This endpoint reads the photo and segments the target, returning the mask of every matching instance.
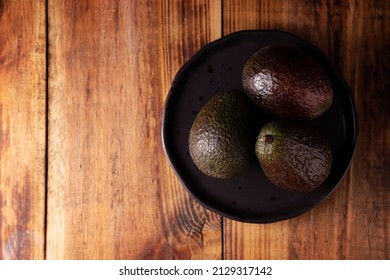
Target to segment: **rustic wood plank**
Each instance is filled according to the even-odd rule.
[[[390,148],[390,116],[389,112],[390,104],[389,90],[390,86],[389,78],[390,68],[389,64],[390,58],[389,48],[390,44],[390,1],[366,1],[362,3],[355,3],[350,8],[355,14],[349,21],[350,33],[350,50],[348,54],[348,76],[354,85],[356,102],[360,125],[358,148],[356,154],[352,170],[348,215],[349,221],[349,226],[347,234],[346,259],[390,259]]]
[[[221,218],[205,210],[189,198],[169,166],[161,145],[161,124],[164,101],[174,75],[181,65],[201,46],[221,35],[221,7],[219,1],[198,0],[194,1],[64,1],[49,1],[49,77],[48,182],[47,259],[221,259]]]
[[[44,259],[45,225],[45,173],[46,101],[46,40],[45,1],[24,1],[0,0],[0,150],[0,259]]]
[[[388,188],[390,177],[387,171],[389,167],[389,116],[386,111],[390,102],[386,91],[389,87],[388,77],[389,44],[389,1],[377,1],[373,3],[360,4],[356,1],[341,1],[333,3],[329,1],[260,1],[250,0],[237,2],[225,0],[223,12],[223,34],[243,29],[278,29],[293,33],[315,45],[325,52],[336,67],[348,81],[353,91],[357,106],[360,125],[360,139],[355,159],[348,174],[332,197],[310,212],[291,220],[280,223],[264,225],[250,225],[224,220],[225,259],[244,258],[248,259],[269,258],[286,259],[389,259],[390,192]]]

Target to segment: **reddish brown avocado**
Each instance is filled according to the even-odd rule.
[[[201,110],[197,116],[191,128],[189,138],[189,153],[194,163],[201,172],[212,177],[225,179],[235,176],[248,166],[252,157],[254,158],[253,148],[255,144],[256,138],[252,124],[254,106],[250,100],[244,93],[233,90],[219,93],[212,97]]]
[[[333,90],[331,82],[321,66],[309,56],[299,49],[294,47],[282,45],[273,45],[262,48],[251,56],[244,66],[242,77],[242,83],[245,93],[265,112],[276,117],[286,119],[298,119],[305,120],[317,118],[327,111],[331,105],[333,100]]]
[[[282,188],[299,192],[306,192],[311,191],[317,188],[326,180],[330,173],[332,160],[332,154],[330,144],[321,131],[310,126],[306,123],[302,121],[281,120],[269,123],[262,128],[258,136],[255,148],[256,155],[265,174],[269,181]]]

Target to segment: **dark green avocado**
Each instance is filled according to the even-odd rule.
[[[331,82],[321,66],[309,56],[298,48],[284,45],[270,45],[259,50],[251,56],[244,66],[242,77],[242,83],[245,93],[265,112],[280,119],[294,119],[307,120],[317,118],[327,111],[331,105],[333,100],[333,90]]]
[[[258,136],[255,148],[256,155],[265,174],[269,181],[282,188],[299,192],[306,192],[314,190],[318,187],[326,180],[330,173],[332,161],[332,154],[330,144],[322,132],[301,121],[285,120],[270,122],[262,128]]]
[[[209,176],[217,178],[229,178],[238,174],[249,165],[251,158],[254,158],[253,148],[256,140],[256,135],[253,130],[252,122],[254,109],[251,101],[244,93],[234,90],[219,93],[210,99],[200,111],[195,120],[190,131],[189,140],[189,152],[193,161],[200,171]]]

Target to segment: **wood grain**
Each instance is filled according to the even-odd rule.
[[[169,166],[162,149],[160,131],[164,101],[174,75],[181,65],[201,46],[221,35],[221,7],[219,2],[203,0],[191,1],[49,1],[49,56],[48,194],[47,259],[217,259],[222,257],[221,226],[220,217],[205,210],[189,198]]]
[[[46,70],[45,1],[2,1],[0,3],[0,149],[0,259],[44,259],[45,225],[45,179],[46,93]]]
[[[347,74],[355,89],[355,96],[360,124],[359,143],[351,174],[351,188],[348,199],[349,203],[348,215],[349,221],[348,235],[346,251],[346,257],[353,259],[390,259],[390,148],[390,116],[389,112],[390,104],[389,90],[390,86],[389,78],[390,68],[389,64],[390,58],[390,1],[376,1],[371,3],[365,2],[354,6],[355,16],[350,23],[351,33],[355,35],[354,44],[348,57],[352,65],[351,72]]]
[[[347,80],[353,90],[358,112],[360,131],[357,153],[350,170],[334,194],[317,208],[299,217],[280,223],[264,225],[252,225],[239,223],[228,220],[224,220],[224,258],[231,259],[389,259],[390,220],[389,161],[390,121],[386,111],[389,106],[388,88],[389,58],[388,49],[390,45],[389,21],[390,1],[378,1],[362,4],[357,1],[259,1],[251,0],[238,2],[225,0],[223,10],[223,35],[242,29],[278,29],[293,33],[320,48]]]
[[[389,95],[390,1],[324,1],[243,0],[137,1],[112,0],[100,1],[30,1],[0,0],[0,259],[179,259],[390,259],[390,149],[390,99]],[[223,35],[243,29],[278,29],[293,33],[321,49],[345,78],[352,88],[359,118],[359,137],[356,155],[349,171],[337,190],[329,199],[308,213],[287,221],[264,225],[241,223],[223,218],[206,210],[188,196],[168,164],[161,145],[161,123],[164,101],[175,73],[183,63],[205,44]],[[48,17],[48,33],[46,29],[46,4]],[[46,68],[50,76],[46,82]]]

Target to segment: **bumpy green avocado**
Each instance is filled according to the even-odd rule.
[[[320,65],[308,55],[299,49],[294,47],[283,45],[271,45],[261,49],[252,55],[247,61],[244,66],[242,77],[242,83],[245,93],[264,111],[273,116],[285,119],[313,119],[320,116],[329,109],[333,100],[333,90],[331,82],[329,78]]]
[[[294,191],[303,192],[311,191],[317,188],[326,180],[330,173],[332,160],[332,154],[330,144],[322,132],[314,128],[303,122],[290,120],[282,120],[272,122],[264,126],[259,133],[255,147],[255,151],[261,166],[267,178],[274,184],[282,188]]]
[[[229,178],[236,175],[246,168],[254,156],[253,149],[256,139],[256,133],[254,133],[252,123],[254,109],[251,101],[244,93],[237,91],[229,91],[219,93],[210,99],[204,106],[198,114],[191,128],[189,138],[189,152],[193,161],[200,171],[209,176],[217,178]]]

